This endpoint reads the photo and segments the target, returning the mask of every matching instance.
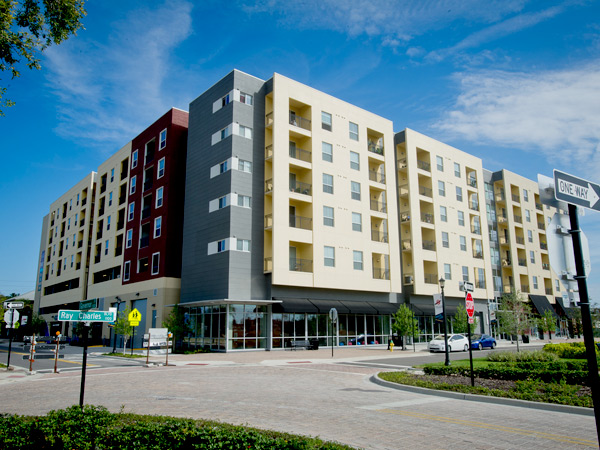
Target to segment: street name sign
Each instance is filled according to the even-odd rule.
[[[98,308],[98,299],[94,298],[94,299],[85,300],[79,302],[79,310],[88,310]]]
[[[573,176],[556,170],[554,171],[555,197],[557,200],[595,210],[600,212],[600,185]]]
[[[24,308],[24,302],[10,301],[6,301],[3,303],[3,307],[6,309],[20,309]]]
[[[116,311],[89,311],[67,310],[59,310],[57,320],[62,321],[73,321],[96,322],[114,322],[116,318]]]
[[[460,282],[461,286],[462,284],[462,290],[466,291],[467,292],[473,292],[474,290],[474,284],[471,282],[467,281]]]
[[[473,324],[474,322],[474,312],[475,306],[474,301],[470,292],[469,291],[466,295],[465,302],[465,306],[468,316],[469,320],[469,324]]]

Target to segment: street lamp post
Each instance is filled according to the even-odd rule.
[[[117,335],[113,327],[111,330],[112,330],[113,338],[113,348],[112,353],[116,353]],[[121,297],[116,296],[117,304],[116,302],[117,313],[116,318],[118,318],[119,308],[120,304],[124,301],[119,298]]]
[[[441,289],[442,300],[443,318],[444,331],[445,353],[445,366],[450,366],[449,353],[448,341],[447,326],[446,312],[445,301],[445,297],[444,292],[445,280],[442,276],[439,281]]]

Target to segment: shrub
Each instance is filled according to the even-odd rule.
[[[494,362],[510,362],[533,361],[557,361],[559,358],[558,354],[546,352],[542,350],[538,350],[536,351],[510,352],[506,351],[502,352],[493,352],[488,355],[488,360]]]
[[[547,344],[543,347],[543,351],[554,354],[561,358],[572,359],[586,359],[586,351],[584,342],[576,342],[572,343]],[[597,346],[595,346],[597,358],[600,354]]]

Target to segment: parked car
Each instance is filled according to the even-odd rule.
[[[461,334],[452,334],[448,336],[448,343],[449,351],[467,351],[469,347],[467,337]],[[429,342],[428,347],[429,352],[437,352],[435,351],[444,352],[445,350],[445,344],[443,335],[436,335],[434,339]]]
[[[347,345],[365,345],[365,335],[361,334],[356,338],[349,339]],[[367,335],[367,344],[371,345],[374,344],[379,344],[379,343],[375,338],[373,335]]]
[[[482,348],[489,348],[493,349],[497,346],[496,340],[492,337],[483,333],[482,335],[473,335],[471,341],[471,345],[472,349],[484,350]]]

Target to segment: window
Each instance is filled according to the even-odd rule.
[[[357,123],[349,122],[349,138],[353,140],[358,141],[359,139],[359,132]]]
[[[443,172],[444,170],[444,164],[443,157],[439,156],[436,156],[437,170]]]
[[[107,225],[106,229],[107,231],[110,230],[111,218],[111,216],[108,216],[107,219]]]
[[[228,94],[222,98],[221,101],[221,105],[222,107],[225,106],[230,103],[230,95]]]
[[[556,291],[560,291],[560,282],[559,280],[555,280],[555,289]]]
[[[239,135],[246,138],[251,139],[252,137],[252,129],[248,127],[240,125],[239,126]]]
[[[363,252],[361,251],[353,251],[353,264],[354,270],[363,270]]]
[[[440,196],[445,196],[445,185],[444,181],[438,181],[438,192]]]
[[[237,242],[237,250],[240,251],[249,252],[250,250],[250,240],[244,239],[238,239]]]
[[[525,217],[527,222],[531,222],[531,219],[530,210],[525,210]]]
[[[323,206],[323,222],[325,226],[328,226],[333,227],[334,225],[334,211],[333,207]]]
[[[533,287],[534,289],[538,289],[538,280],[537,276],[533,276],[532,279],[533,283]]]
[[[132,154],[132,162],[131,167],[132,169],[136,167],[137,167],[138,161],[138,150],[135,150]]]
[[[127,230],[126,237],[126,248],[130,248],[132,245],[133,240],[132,236],[132,232],[133,230],[129,229],[131,230]]]
[[[124,281],[128,281],[130,278],[130,265],[131,265],[130,261],[126,261],[124,264],[123,275],[123,279]]]
[[[114,180],[114,176],[115,170],[113,167],[111,170],[111,175],[110,182],[113,182]]]
[[[74,255],[71,255],[71,259],[70,266],[72,268],[74,264]]]
[[[222,140],[230,136],[231,132],[231,130],[230,126],[227,126],[227,127],[221,130],[220,133],[220,139]]]
[[[525,189],[523,189],[523,197],[524,201],[528,201],[528,191]]]
[[[159,150],[165,149],[166,145],[167,133],[167,129],[163,129],[165,130],[162,130],[159,136]]]
[[[76,206],[77,205],[79,205],[80,195],[81,194],[77,194]]]
[[[68,245],[69,239],[67,236],[66,240],[65,249],[68,249]]]
[[[351,181],[351,198],[355,200],[361,200],[360,183],[352,181]]]
[[[146,272],[148,269],[148,258],[146,257],[142,258],[141,257],[138,261],[138,265],[137,272],[139,273]]]
[[[486,287],[485,284],[485,273],[483,268],[477,268],[477,283],[476,287],[484,289]]]
[[[165,188],[161,187],[156,190],[156,195],[155,208],[158,208],[162,206],[163,202],[163,197],[164,189]]]
[[[531,263],[535,263],[535,253],[534,251],[530,251],[530,261]]]
[[[466,241],[466,237],[464,236],[460,236],[460,250],[462,251],[466,251],[467,249]]]
[[[464,216],[464,212],[462,211],[458,211],[458,222],[459,226],[463,226],[465,225]]]
[[[441,221],[446,222],[447,222],[447,208],[444,206],[440,206],[440,215]]]
[[[248,105],[252,105],[253,103],[253,99],[252,95],[246,93],[240,92],[240,102]]]
[[[226,251],[226,240],[221,240],[217,242],[217,252],[222,252]]]
[[[154,275],[155,275],[159,273],[159,269],[160,253],[154,253],[152,256],[152,261],[151,274]]]
[[[324,265],[327,267],[334,267],[335,265],[335,251],[334,247],[326,246],[324,248]]]
[[[322,142],[322,157],[323,161],[332,162],[333,160],[333,154],[332,156],[333,149],[332,145],[328,143],[324,142]]]
[[[67,229],[70,229],[70,223],[71,219],[69,217],[67,224]]]
[[[458,201],[462,202],[463,200],[462,188],[458,186],[456,186],[456,197],[457,201]]]
[[[159,160],[158,164],[157,179],[159,179],[163,177],[165,172],[165,159],[164,157]]]
[[[104,254],[107,255],[108,255],[109,247],[109,240],[106,240],[105,243],[105,247]]]
[[[111,206],[112,204],[113,194],[111,191],[109,194],[108,206]]]
[[[362,230],[362,216],[360,213],[352,212],[352,230],[355,231],[361,232]]]
[[[160,237],[161,236],[162,224],[162,217],[159,217],[155,219],[154,224],[154,238]]]
[[[332,131],[332,115],[329,113],[322,111],[321,115],[322,117],[322,129],[329,131]]]
[[[238,162],[238,170],[243,172],[252,173],[252,163],[249,161],[239,159]]]
[[[135,194],[136,186],[136,176],[134,176],[131,178],[130,185],[130,194],[131,196],[134,192]]]
[[[133,220],[134,219],[135,203],[136,202],[133,202],[129,204],[128,217],[128,222]]]
[[[462,273],[463,281],[469,281],[469,273],[468,266],[462,266]]]
[[[360,170],[360,157],[358,153],[350,151],[350,165],[351,169],[358,170]]]
[[[449,237],[448,232],[442,232],[442,246],[445,248],[449,248]]]
[[[219,210],[228,206],[228,203],[227,196],[223,196],[218,199],[218,204]]]
[[[531,230],[529,230],[527,231],[528,237],[528,242],[533,243],[533,234]]]
[[[251,207],[251,196],[239,195],[238,196],[237,206],[249,208]]]
[[[454,172],[455,176],[459,178],[461,177],[460,168],[460,164],[455,162],[454,165]]]
[[[334,190],[333,183],[333,176],[328,174],[323,174],[323,192],[333,194]]]
[[[450,280],[452,279],[451,272],[451,265],[449,264],[444,264],[444,277],[446,280]]]

